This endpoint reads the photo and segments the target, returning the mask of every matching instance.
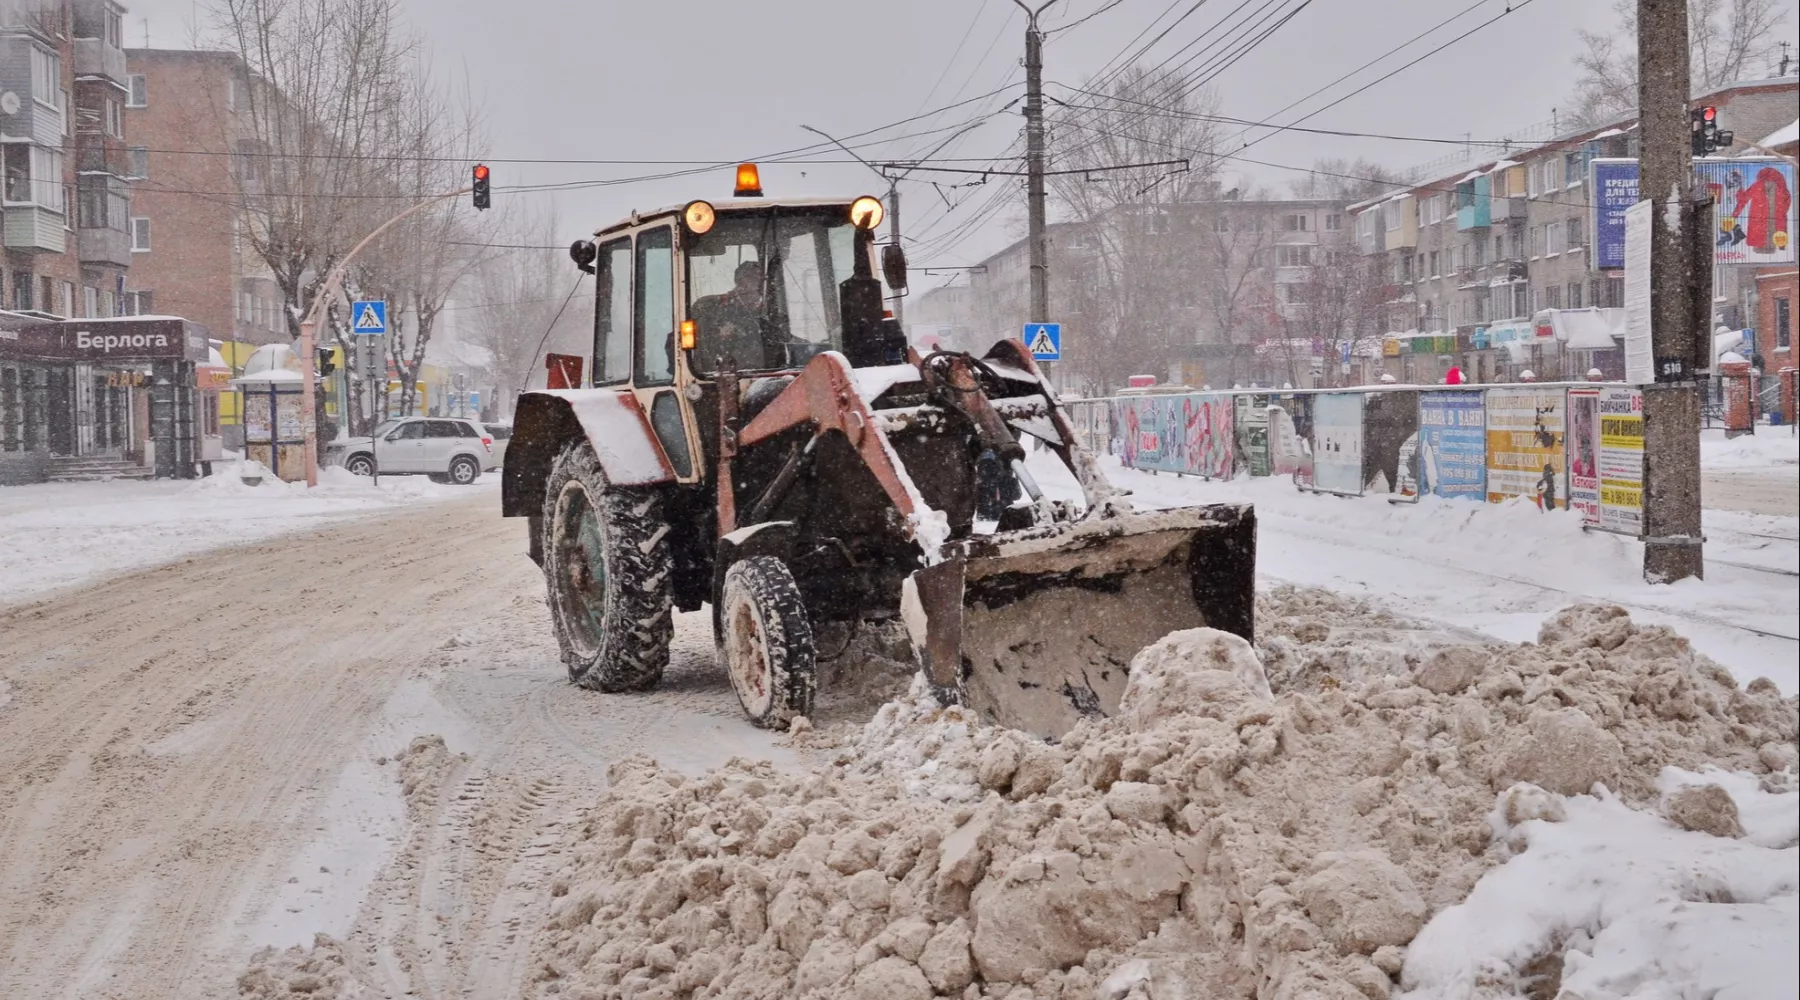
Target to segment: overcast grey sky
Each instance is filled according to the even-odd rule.
[[[486,108],[494,158],[736,159],[818,142],[802,124],[840,135],[856,133],[1022,80],[1023,14],[1008,0],[451,0],[406,0],[416,29],[426,38],[440,75],[467,75]],[[1613,24],[1609,0],[1488,0],[1446,29],[1288,115],[1312,109],[1511,6],[1520,8],[1461,42],[1307,122],[1323,128],[1448,137],[1501,135],[1550,118],[1572,88],[1578,29],[1607,30]],[[1311,0],[1296,17],[1215,80],[1221,113],[1257,121],[1474,2],[1470,0]],[[1169,0],[1121,0],[1117,6],[1052,39],[1046,50],[1046,80],[1079,85],[1171,5]],[[729,170],[692,177],[530,197],[555,199],[567,239],[642,207],[731,194]],[[1322,156],[1371,158],[1402,168],[1441,156],[1440,145],[1287,134],[1262,142],[1249,156],[1302,167]],[[878,193],[885,185],[866,168],[853,164],[767,165],[762,174],[769,195]],[[129,0],[128,44],[179,48],[187,43],[196,0]],[[496,164],[495,186],[640,175],[668,167]],[[1020,229],[1013,218],[978,228],[922,263],[968,263],[1008,243]],[[1023,124],[1016,110],[993,117],[941,156],[993,156],[1003,151]],[[933,188],[913,182],[902,187],[908,234],[941,234],[955,227],[938,219],[945,205]],[[1155,64],[1238,9],[1235,0],[1209,0],[1146,57]],[[953,124],[1014,97],[1023,88],[882,134],[906,134]],[[1109,0],[1061,0],[1045,18],[1051,28],[1095,11]],[[920,135],[863,151],[872,156],[916,155],[936,140]],[[1296,174],[1243,164],[1255,184],[1283,188]],[[955,191],[966,213],[987,192]]]

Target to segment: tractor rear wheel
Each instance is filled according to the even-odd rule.
[[[654,490],[617,488],[608,484],[590,445],[584,440],[566,446],[555,460],[547,481],[542,526],[542,555],[550,610],[562,657],[574,684],[607,692],[647,690],[658,684],[667,664],[672,633],[672,556],[667,523],[663,519],[661,494]]]
[[[796,716],[811,714],[816,690],[816,665],[813,633],[795,580],[784,562],[772,556],[754,556],[732,565],[723,578],[718,611],[720,657],[745,712],[753,723],[764,728],[781,728]]]

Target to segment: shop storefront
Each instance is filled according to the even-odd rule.
[[[199,369],[211,361],[206,328],[178,318],[133,318],[54,321],[0,313],[0,483],[41,482],[72,462],[112,462],[122,472],[177,479],[195,476],[204,457],[202,438],[206,410]]]

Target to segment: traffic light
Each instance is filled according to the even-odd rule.
[[[315,370],[320,377],[329,378],[336,370],[336,366],[333,348],[317,348]]]
[[[472,197],[473,207],[478,210],[487,210],[490,206],[490,168],[484,164],[477,164],[473,167],[472,176]]]
[[[1710,155],[1720,148],[1727,147],[1734,143],[1734,134],[1729,131],[1723,131],[1718,128],[1716,107],[1708,106],[1692,109],[1690,113],[1691,143],[1692,155],[1698,157]]]

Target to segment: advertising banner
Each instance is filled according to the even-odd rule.
[[[1269,439],[1269,397],[1262,395],[1241,395],[1235,397],[1236,408],[1234,415],[1238,464],[1250,476],[1265,477],[1271,474]]]
[[[1233,398],[1222,394],[1184,394],[1115,400],[1115,428],[1120,440],[1122,463],[1131,468],[1228,479],[1233,472]]]
[[[1599,500],[1599,527],[1633,535],[1643,535],[1643,486],[1644,440],[1643,401],[1641,390],[1628,386],[1607,386],[1600,389],[1598,448]]]
[[[1429,492],[1437,496],[1485,499],[1486,487],[1485,440],[1485,413],[1483,395],[1480,391],[1433,391],[1420,394],[1418,458],[1420,493]]]
[[[1652,202],[1644,201],[1631,206],[1626,212],[1625,237],[1624,315],[1625,321],[1624,346],[1625,382],[1641,385],[1655,381],[1651,333],[1651,292],[1650,271]]]
[[[1694,165],[1696,180],[1711,192],[1715,208],[1716,229],[1712,233],[1716,264],[1742,264],[1761,265],[1795,263],[1795,166],[1770,157],[1726,160],[1696,160]]]
[[[1716,226],[1712,236],[1716,264],[1788,264],[1796,262],[1796,174],[1794,165],[1775,158],[1750,157],[1726,159],[1696,159],[1693,164],[1696,181],[1708,187],[1714,201]],[[1593,265],[1597,270],[1625,268],[1625,212],[1638,201],[1639,166],[1635,159],[1595,159],[1591,166],[1591,186],[1596,202],[1592,215]]]
[[[1321,491],[1357,495],[1363,492],[1363,393],[1327,393],[1315,396],[1313,418],[1314,487]]]
[[[1596,159],[1591,162],[1591,183],[1589,189],[1594,193],[1595,203],[1592,213],[1592,228],[1593,268],[1598,269],[1619,269],[1625,267],[1625,212],[1638,201],[1638,165],[1636,159]]]
[[[1569,462],[1569,508],[1580,512],[1584,525],[1599,526],[1599,415],[1600,387],[1569,389],[1567,397],[1568,415],[1566,448]]]
[[[1271,471],[1275,476],[1291,476],[1297,486],[1312,486],[1314,476],[1312,447],[1313,429],[1313,397],[1309,395],[1279,395],[1272,398],[1268,410],[1268,431]]]
[[[1491,389],[1486,391],[1487,473],[1488,501],[1498,503],[1515,496],[1531,496],[1543,510],[1567,507],[1567,473],[1565,455],[1565,390],[1556,388]]]
[[[1363,446],[1362,479],[1364,490],[1369,493],[1416,496],[1418,492],[1418,468],[1419,393],[1410,392],[1383,392],[1366,394],[1363,403]]]

